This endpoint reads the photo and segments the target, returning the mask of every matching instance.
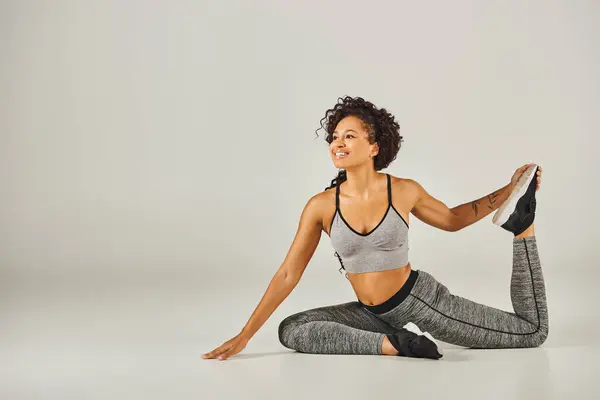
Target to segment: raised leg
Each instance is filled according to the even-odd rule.
[[[541,345],[546,339],[549,331],[545,287],[535,236],[513,237],[513,267],[510,291],[514,312],[509,312],[481,304],[462,297],[451,294],[448,288],[424,271],[419,271],[419,277],[410,295],[398,309],[383,316],[384,320],[393,327],[407,320],[413,321],[424,331],[429,331],[435,338],[445,342],[472,348],[501,348],[534,347]]]

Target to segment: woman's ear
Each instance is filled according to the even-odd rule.
[[[371,157],[374,157],[378,155],[379,151],[379,147],[378,143],[375,143],[373,146],[374,150],[374,154],[372,151]]]

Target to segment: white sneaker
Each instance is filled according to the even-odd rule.
[[[535,217],[536,203],[535,194],[536,196],[537,176],[538,165],[533,164],[521,175],[515,186],[505,202],[501,206],[494,215],[492,222],[508,231],[512,232],[515,236],[521,233],[529,227],[533,222]]]

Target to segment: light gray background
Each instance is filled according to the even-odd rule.
[[[54,1],[0,1],[0,337],[0,397],[8,399],[203,398],[321,398],[397,398],[401,395],[479,398],[593,396],[598,332],[598,216],[597,164],[600,93],[600,5],[594,1],[390,1],[368,4],[363,1]],[[474,352],[446,345],[446,357],[439,363],[388,357],[304,355],[287,351],[277,340],[277,325],[285,316],[301,310],[355,299],[325,234],[299,285],[240,354],[225,362],[199,358],[241,330],[289,249],[306,200],[326,187],[337,172],[327,152],[324,131],[314,134],[324,113],[342,95],[362,96],[396,115],[405,141],[396,161],[385,172],[416,180],[449,207],[471,201],[506,185],[515,169],[531,160],[544,167],[535,227],[545,275],[550,316],[550,337],[541,349]],[[423,224],[411,215],[411,264],[434,275],[458,295],[510,310],[511,235],[491,223],[491,216],[453,235]]]

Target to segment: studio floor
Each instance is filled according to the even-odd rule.
[[[532,399],[600,399],[596,365],[600,352],[598,341],[600,326],[597,307],[598,298],[594,276],[570,272],[546,272],[550,322],[550,336],[540,349],[470,350],[442,343],[446,355],[438,361],[387,356],[314,355],[297,353],[283,347],[277,340],[277,325],[287,314],[321,305],[354,300],[349,287],[342,277],[325,270],[308,272],[296,289],[275,312],[242,352],[225,361],[201,359],[201,355],[236,334],[246,321],[267,287],[269,275],[240,277],[165,270],[136,276],[113,271],[28,275],[8,272],[3,280],[2,329],[0,368],[0,398],[13,400],[28,399],[258,399],[403,399],[407,398]],[[510,307],[507,276],[510,271],[487,272],[449,275],[443,281],[461,295],[502,308]]]

